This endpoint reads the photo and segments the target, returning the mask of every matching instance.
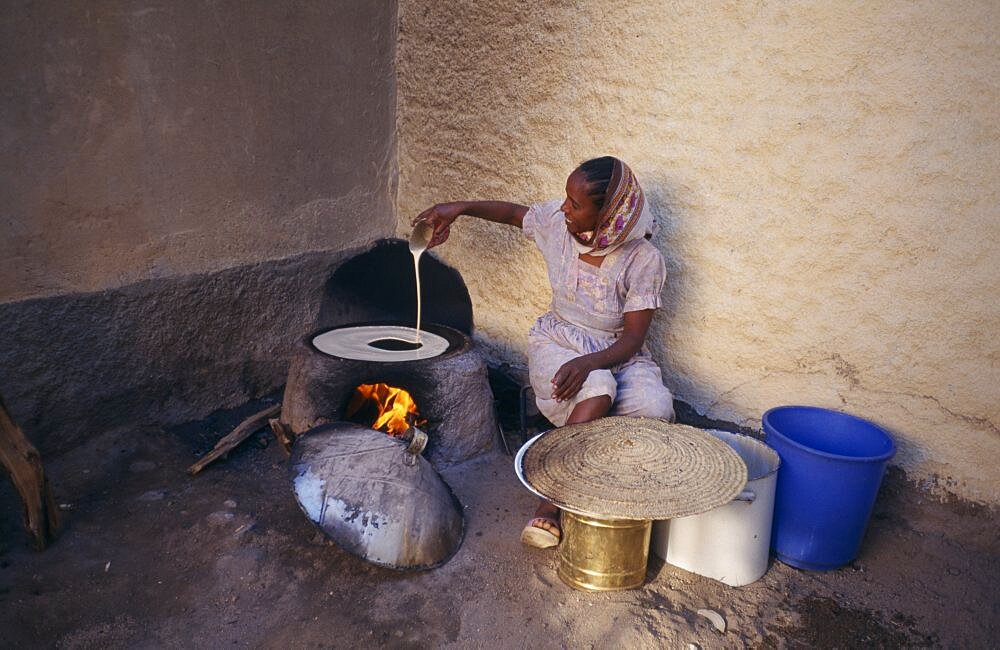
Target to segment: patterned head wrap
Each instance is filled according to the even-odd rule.
[[[619,159],[615,158],[611,178],[606,191],[604,204],[598,218],[598,227],[585,245],[588,250],[582,251],[592,255],[606,255],[627,241],[645,236],[652,229],[652,215],[645,203],[644,194],[635,176],[629,167]]]

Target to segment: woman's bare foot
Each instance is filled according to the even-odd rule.
[[[539,548],[548,548],[558,545],[561,539],[561,530],[559,524],[559,508],[546,501],[542,501],[536,511],[535,515],[524,528],[521,535],[521,541],[527,545]]]

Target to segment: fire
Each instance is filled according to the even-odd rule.
[[[363,423],[396,437],[402,436],[410,427],[425,424],[426,420],[418,420],[419,413],[412,397],[407,391],[382,383],[377,384],[364,384],[357,387],[346,409],[346,416],[354,421]]]

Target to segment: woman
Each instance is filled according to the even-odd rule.
[[[550,311],[540,316],[529,332],[529,374],[540,411],[556,426],[584,422],[610,415],[673,418],[672,396],[662,382],[660,370],[643,345],[666,277],[662,255],[649,241],[653,220],[637,180],[627,165],[614,157],[601,157],[582,163],[566,180],[566,198],[530,206],[494,201],[441,203],[422,212],[412,223],[425,222],[435,227],[431,247],[446,241],[451,225],[461,214],[521,228],[538,246],[546,263],[553,296]],[[559,544],[561,536],[558,508],[544,500],[522,532],[522,542],[543,549]]]

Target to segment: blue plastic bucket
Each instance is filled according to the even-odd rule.
[[[857,556],[887,462],[895,454],[895,443],[884,429],[864,419],[823,408],[800,406],[782,406],[766,411],[762,420],[766,443],[778,453],[782,460],[777,479],[771,546],[779,560],[796,567],[814,570],[832,570],[849,562]]]

